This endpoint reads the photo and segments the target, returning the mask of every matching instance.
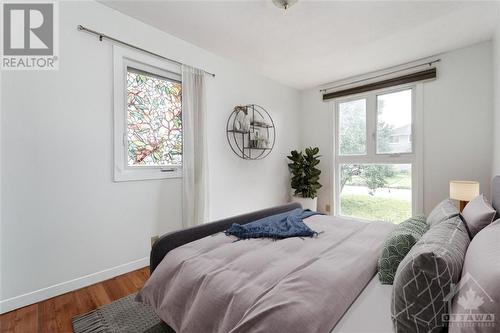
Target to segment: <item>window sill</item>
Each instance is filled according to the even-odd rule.
[[[125,169],[115,168],[114,173],[114,181],[117,182],[134,181],[149,180],[172,179],[178,178],[182,178],[182,168],[176,168],[171,171],[163,171],[159,168],[132,169]]]

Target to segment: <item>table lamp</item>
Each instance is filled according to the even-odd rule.
[[[465,206],[468,202],[474,198],[479,195],[480,187],[479,182],[473,181],[450,181],[450,198],[456,200],[460,201],[460,212],[462,212]]]

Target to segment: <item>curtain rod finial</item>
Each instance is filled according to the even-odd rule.
[[[84,30],[84,27],[81,25],[77,25],[77,30],[81,30],[79,31]]]

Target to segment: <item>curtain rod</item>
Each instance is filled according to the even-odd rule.
[[[416,65],[404,68],[399,69],[391,72],[385,73],[362,79],[342,84],[339,85],[326,88],[320,90],[320,92],[324,93],[330,90],[337,88],[363,82],[392,74],[405,71],[411,69],[421,67],[427,65],[431,66],[433,64],[441,61],[441,59],[437,59],[430,61],[426,62]]]
[[[103,38],[119,44],[129,47],[160,58],[179,65],[183,65],[183,63],[179,61],[175,60],[147,50],[120,40],[112,37],[100,32],[89,29],[81,25],[77,25],[77,30],[89,33],[98,36],[100,41],[103,41]],[[204,70],[202,71],[215,78],[215,74]]]

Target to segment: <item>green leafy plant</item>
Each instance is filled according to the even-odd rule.
[[[323,186],[319,182],[319,177],[322,171],[315,167],[320,163],[319,148],[305,148],[305,152],[299,152],[295,150],[291,151],[291,155],[286,157],[292,162],[288,164],[291,174],[292,172],[291,186],[294,191],[294,195],[306,198],[315,198],[317,195],[317,190]]]

